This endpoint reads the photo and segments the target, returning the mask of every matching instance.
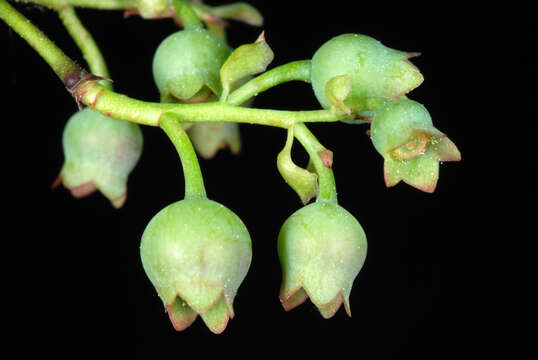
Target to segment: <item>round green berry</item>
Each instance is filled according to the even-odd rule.
[[[240,285],[247,273],[251,262],[252,252],[250,236],[245,226],[239,217],[225,206],[206,198],[189,198],[169,205],[154,216],[147,226],[142,236],[140,252],[144,269],[163,302],[176,329],[180,330],[187,327],[199,314],[211,330],[217,333],[223,331],[229,318],[234,317],[233,300]]]
[[[221,91],[220,74],[220,68],[232,51],[227,44],[205,29],[189,29],[176,32],[164,39],[157,49],[153,59],[153,74],[154,80],[163,98],[172,97],[178,100],[186,100],[194,96],[206,86],[216,95],[220,95]]]
[[[407,93],[421,84],[423,78],[418,69],[406,59],[416,55],[416,53],[408,53],[388,48],[374,38],[360,34],[343,34],[330,39],[317,50],[312,59],[311,70],[311,80],[315,95],[320,103],[325,108],[329,108],[331,104],[326,95],[326,85],[334,77],[345,75],[349,76],[351,83],[351,90],[344,103],[355,111],[371,110],[387,99],[396,99]]]

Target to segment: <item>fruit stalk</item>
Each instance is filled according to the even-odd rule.
[[[294,81],[299,81],[310,82],[310,60],[298,60],[282,65],[267,71],[246,83],[231,93],[227,98],[226,102],[232,105],[240,105],[254,96],[275,86],[285,82]]]
[[[173,114],[166,113],[161,117],[160,126],[163,129],[170,139],[175,147],[180,157],[185,180],[185,199],[196,197],[201,198],[206,198],[206,194],[202,175],[195,151],[186,132]]]
[[[182,0],[173,0],[173,4],[176,12],[176,18],[180,20],[183,25],[184,29],[188,29],[203,28],[203,24],[189,4]]]
[[[322,154],[328,151],[316,138],[303,123],[296,123],[294,129],[294,134],[297,139],[302,145],[308,153],[318,175],[318,195],[316,201],[326,201],[337,204],[337,195],[334,174],[330,166],[328,166],[322,158]],[[330,161],[332,164],[332,157]]]

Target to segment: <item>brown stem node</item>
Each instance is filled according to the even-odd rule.
[[[82,86],[91,82],[102,81],[100,80],[112,81],[111,79],[98,76],[94,75],[83,70],[82,71],[67,74],[64,78],[64,83],[67,89],[71,94],[75,100],[79,109],[82,109],[82,103],[81,101],[86,91],[86,86]]]

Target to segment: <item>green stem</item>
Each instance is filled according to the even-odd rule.
[[[110,76],[106,63],[102,54],[93,38],[81,22],[72,6],[69,6],[58,9],[58,14],[64,25],[75,42],[80,49],[89,67],[91,72],[95,75],[107,78],[110,78]],[[104,81],[100,84],[112,91],[112,83],[108,81]]]
[[[89,8],[105,10],[120,10],[131,9],[136,8],[136,0],[16,0],[20,2],[30,3],[34,3],[38,4],[54,9],[60,9],[66,6],[69,6]]]
[[[257,26],[262,26],[263,22],[263,17],[259,11],[251,5],[244,2],[236,2],[223,5],[209,6],[199,3],[193,2],[191,5],[193,9],[202,19],[212,17],[241,21],[250,25]]]
[[[173,0],[173,4],[175,8],[177,16],[183,25],[184,29],[190,29],[203,28],[203,24],[189,4],[188,4],[183,0]]]
[[[163,126],[168,129],[172,129],[174,125],[167,119],[173,116],[175,124],[179,121],[188,122],[238,122],[281,127],[288,129],[293,125],[295,136],[310,155],[319,177],[319,189],[318,200],[331,201],[336,202],[336,190],[333,172],[324,165],[319,153],[325,149],[302,122],[335,122],[348,117],[344,114],[335,114],[331,109],[307,111],[289,111],[247,108],[231,104],[240,104],[262,91],[286,81],[299,80],[310,81],[310,64],[308,60],[290,63],[267,72],[250,81],[232,93],[228,99],[230,103],[224,104],[220,102],[196,104],[165,104],[140,101],[112,91],[84,76],[85,72],[44,34],[21,14],[4,0],[0,0],[0,17],[38,52],[66,85],[76,99],[110,117],[151,126]],[[189,193],[206,194],[202,184],[189,186]],[[185,134],[181,127],[180,135],[176,135],[179,142]],[[191,159],[190,161],[189,170],[195,168]],[[81,81],[72,86],[73,80],[80,79]],[[197,181],[201,182],[201,171],[199,177]],[[194,152],[189,140],[190,149]],[[196,175],[190,177],[196,180]],[[163,119],[166,124],[162,125]]]
[[[337,195],[334,175],[332,169],[325,166],[319,152],[326,151],[326,149],[319,142],[316,138],[303,123],[297,123],[294,128],[294,135],[307,151],[315,167],[315,169],[318,175],[318,182],[319,186],[318,191],[318,195],[316,201],[325,201],[337,203]]]
[[[168,136],[174,145],[180,157],[185,180],[185,198],[200,197],[206,198],[206,194],[202,175],[198,160],[194,149],[187,134],[179,122],[174,114],[166,113],[161,117],[160,126]]]
[[[234,105],[239,105],[257,94],[281,83],[296,80],[301,81],[310,82],[310,74],[311,64],[310,60],[303,60],[289,63],[275,68],[251,80],[236,90],[227,98],[227,102]],[[337,197],[335,181],[333,171],[325,166],[319,154],[322,151],[326,150],[309,130],[304,123],[296,123],[294,129],[294,135],[307,151],[315,167],[318,177],[319,187],[317,201],[324,201],[337,202]]]
[[[230,94],[227,98],[227,103],[234,105],[240,105],[249,99],[268,89],[285,82],[293,81],[297,80],[298,81],[310,82],[310,78],[311,60],[301,60],[288,63],[269,70],[244,84]]]
[[[162,104],[137,100],[112,91],[95,82],[89,81],[82,81],[72,92],[79,101],[95,109],[108,116],[145,125],[159,126],[159,119],[164,112],[172,112],[177,115],[180,120],[186,122],[235,122],[256,124],[288,128],[298,122],[335,122],[344,118],[328,110],[296,111],[289,111],[247,108],[219,103],[187,104]],[[86,72],[81,68],[39,30],[22,15],[4,0],[0,0],[0,17],[31,45],[46,61],[65,84],[69,85],[75,74],[80,79],[85,79],[82,75]]]
[[[0,18],[3,20],[16,32],[33,47],[48,64],[65,85],[67,84],[74,74],[80,74],[84,71],[67,56],[42,32],[36,27],[23,15],[14,8],[5,0],[0,0]]]
[[[114,118],[152,126],[159,126],[159,120],[163,113],[167,112],[174,113],[181,122],[233,122],[272,126],[284,128],[288,128],[298,122],[334,122],[340,120],[346,116],[334,114],[330,109],[323,110],[293,111],[251,108],[235,106],[229,104],[216,102],[188,104],[178,104],[146,102],[128,97],[106,89],[98,84],[87,83],[84,87],[78,89],[82,95],[80,101],[106,115]]]

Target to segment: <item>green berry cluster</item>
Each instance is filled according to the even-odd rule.
[[[392,49],[364,34],[343,34],[326,41],[308,60],[298,61],[267,70],[274,56],[262,33],[256,41],[233,49],[227,43],[223,18],[238,19],[259,26],[261,16],[245,3],[211,7],[199,1],[167,0],[137,0],[129,3],[125,11],[135,11],[145,18],[172,17],[185,28],[166,37],[155,51],[152,67],[154,81],[160,94],[160,103],[142,102],[117,93],[100,83],[107,75],[99,51],[81,25],[68,0],[46,2],[58,12],[85,54],[90,67],[100,72],[90,76],[4,0],[0,0],[0,16],[40,53],[64,82],[77,101],[90,106],[77,112],[68,120],[63,133],[64,164],[55,184],[63,183],[77,199],[99,190],[117,209],[126,202],[128,177],[142,154],[143,139],[139,124],[158,126],[165,132],[180,156],[185,180],[185,199],[171,203],[153,217],[142,234],[140,252],[144,270],[157,292],[176,330],[185,330],[199,315],[212,332],[221,333],[235,314],[233,301],[248,272],[253,255],[250,235],[244,223],[233,211],[207,197],[197,155],[211,159],[221,147],[228,147],[236,154],[241,148],[238,122],[277,126],[287,131],[286,143],[276,158],[276,167],[284,180],[297,194],[304,205],[286,220],[275,240],[282,271],[280,299],[284,308],[289,311],[309,298],[324,318],[331,318],[342,305],[351,314],[349,299],[353,284],[365,262],[367,251],[366,233],[355,217],[338,204],[332,166],[332,152],[319,143],[304,123],[319,121],[342,121],[354,124],[369,123],[371,143],[383,159],[385,184],[390,187],[402,181],[422,191],[434,192],[439,174],[439,162],[460,160],[461,156],[455,144],[433,125],[432,118],[424,105],[406,96],[425,80],[419,70],[408,60],[419,54]],[[309,82],[322,110],[295,112],[252,108],[252,98],[263,91],[293,79]],[[291,149],[295,139],[305,148],[311,161],[305,169],[291,159]],[[123,6],[93,0],[91,6]]]

